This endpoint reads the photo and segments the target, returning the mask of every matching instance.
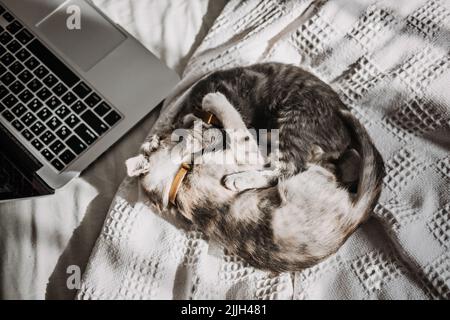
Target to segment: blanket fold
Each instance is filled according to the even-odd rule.
[[[450,2],[442,0],[388,0],[290,1],[276,0],[246,1],[230,0],[184,69],[183,79],[165,103],[160,116],[150,134],[157,132],[175,118],[181,107],[181,102],[194,82],[212,71],[235,66],[267,61],[290,63],[301,66],[331,85],[367,129],[385,160],[386,172],[382,194],[370,220],[358,229],[336,254],[314,267],[298,272],[275,275],[253,268],[214,243],[208,243],[199,231],[184,232],[175,225],[152,212],[136,179],[125,179],[117,192],[85,271],[77,299],[380,299],[450,299],[450,293],[450,93],[448,89],[450,78]]]

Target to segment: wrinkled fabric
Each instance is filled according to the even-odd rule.
[[[75,297],[76,289],[69,290],[66,284],[68,278],[67,267],[73,265],[78,266],[83,271],[116,191],[126,173],[124,161],[134,154],[152,126],[160,110],[154,110],[151,114],[104,154],[77,178],[51,196],[34,199],[16,201],[0,204],[0,299],[38,299],[49,298],[58,299]],[[222,1],[216,1],[216,6],[211,5],[208,0],[177,0],[173,1],[145,0],[94,0],[96,4],[116,22],[122,26],[171,67],[180,72],[181,68],[205,35],[211,23],[220,11]]]
[[[448,299],[450,295],[449,149],[450,93],[448,89],[450,74],[450,41],[449,2],[441,0],[395,0],[286,1],[277,0],[247,1],[231,0],[226,6],[184,69],[182,82],[167,101],[152,132],[172,120],[181,105],[182,95],[195,80],[211,71],[258,62],[275,61],[295,64],[313,73],[331,85],[367,129],[384,158],[386,170],[381,197],[370,219],[353,234],[338,252],[314,267],[298,272],[275,275],[255,269],[240,259],[229,255],[219,245],[208,242],[198,231],[183,232],[173,223],[155,214],[149,206],[136,179],[125,179],[114,199],[90,259],[77,298],[82,299],[375,299]]]

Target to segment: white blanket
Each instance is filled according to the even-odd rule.
[[[20,299],[73,298],[77,290],[68,290],[66,283],[68,275],[66,271],[68,266],[77,265],[83,271],[104,221],[107,212],[117,188],[125,175],[124,161],[133,154],[147,134],[155,120],[159,111],[158,109],[148,117],[102,156],[78,178],[74,180],[51,196],[35,199],[16,201],[0,204],[0,299]],[[169,1],[153,0],[95,0],[94,2],[114,20],[139,39],[148,48],[171,67],[180,72],[222,8],[225,0],[173,0]]]
[[[450,172],[449,141],[450,93],[448,89],[450,77],[450,43],[449,2],[442,0],[384,0],[345,0],[316,3],[313,11],[304,12],[310,1],[283,1],[279,0],[245,1],[231,0],[226,6],[184,71],[184,80],[167,101],[155,130],[172,119],[178,107],[179,96],[194,80],[212,70],[264,61],[281,61],[303,66],[333,86],[344,101],[367,128],[387,164],[383,192],[372,218],[352,235],[341,249],[324,262],[303,271],[275,276],[253,268],[240,259],[226,254],[220,246],[209,243],[197,230],[185,233],[149,209],[136,179],[125,179],[114,199],[89,261],[77,298],[82,299],[203,299],[231,298],[272,299],[351,298],[355,299],[394,298],[450,298],[450,199],[449,186]]]

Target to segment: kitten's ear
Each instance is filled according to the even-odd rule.
[[[141,175],[148,172],[149,170],[149,163],[147,159],[144,155],[143,156],[142,154],[135,157],[129,159],[125,162],[127,169],[127,173],[129,177],[133,177]]]

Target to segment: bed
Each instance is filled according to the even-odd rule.
[[[248,1],[174,1],[170,2],[136,0],[132,1],[96,1],[101,7],[182,75],[183,79],[159,114],[154,112],[78,178],[51,198],[10,203],[0,207],[1,298],[68,298],[89,299],[217,299],[231,298],[268,299],[450,299],[450,195],[449,191],[450,167],[450,96],[447,91],[450,75],[450,4],[443,0],[375,0],[296,1],[274,0]],[[276,275],[257,270],[206,239],[197,231],[185,233],[149,210],[136,180],[124,179],[123,161],[135,152],[148,132],[169,121],[176,112],[180,94],[201,76],[211,71],[236,65],[250,64],[257,61],[276,61],[296,64],[312,72],[331,85],[367,129],[385,160],[386,168],[382,194],[370,220],[355,232],[337,253],[315,266],[301,271]],[[69,265],[81,265],[83,276],[78,292],[66,288]],[[149,27],[162,32],[149,33]]]
[[[194,228],[188,232],[181,230],[166,216],[155,213],[136,179],[125,179],[119,188],[100,233],[84,273],[77,299],[450,299],[449,161],[450,141],[450,96],[447,89],[450,77],[450,3],[440,0],[371,0],[295,1],[273,0],[250,1],[230,0],[184,68],[182,80],[167,99],[150,133],[159,131],[172,121],[183,106],[183,95],[196,80],[212,71],[259,62],[273,61],[296,64],[315,74],[335,89],[342,100],[366,128],[385,161],[386,169],[381,196],[369,220],[356,230],[336,253],[313,267],[296,272],[274,274],[253,268],[248,263],[228,253],[226,249],[205,238],[203,234]]]
[[[79,177],[57,191],[55,195],[38,199],[16,201],[0,204],[0,299],[54,299],[73,298],[75,291],[67,289],[65,282],[67,278],[66,269],[68,265],[79,265],[83,271],[115,192],[125,174],[124,161],[136,152],[138,146],[145,136],[158,114],[156,109],[126,136],[103,155]],[[201,41],[212,23],[223,7],[225,1],[191,0],[161,1],[157,0],[127,0],[123,1],[103,0],[95,0],[95,4],[133,35],[174,70],[180,72],[189,57]]]

